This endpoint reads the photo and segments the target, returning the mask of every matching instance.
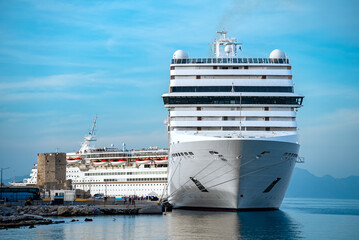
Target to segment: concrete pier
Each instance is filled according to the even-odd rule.
[[[151,202],[147,202],[136,205],[88,205],[53,205],[18,206],[0,206],[0,229],[3,229],[41,224],[53,224],[60,223],[44,218],[46,217],[65,216],[63,217],[82,216],[111,215],[127,215],[150,214],[162,214],[162,206]]]

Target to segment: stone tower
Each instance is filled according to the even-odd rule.
[[[38,153],[37,158],[37,185],[42,188],[49,189],[47,190],[63,189],[67,189],[66,182],[66,153]]]

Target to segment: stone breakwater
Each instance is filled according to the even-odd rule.
[[[56,206],[41,205],[37,206],[27,206],[23,207],[19,206],[15,207],[0,207],[0,229],[4,229],[13,227],[28,226],[32,226],[38,224],[49,224],[60,223],[64,221],[53,221],[49,219],[45,219],[44,217],[67,216],[82,216],[105,215],[125,215],[148,214],[162,214],[162,207],[157,205],[152,205],[144,206],[140,208],[132,208],[128,207],[120,208],[115,206],[113,207],[108,206],[104,207],[94,206],[88,205],[66,206]]]

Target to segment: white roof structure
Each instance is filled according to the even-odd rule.
[[[279,49],[277,49],[273,50],[270,54],[270,58],[273,59],[285,59],[287,58],[285,52]]]
[[[173,59],[188,59],[188,53],[186,51],[182,50],[177,50],[173,55]]]

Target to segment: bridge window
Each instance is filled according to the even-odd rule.
[[[177,87],[171,87],[170,92],[233,92],[231,91],[238,92],[293,92],[293,87],[283,86],[179,86]],[[201,76],[196,76],[199,77]]]
[[[246,97],[248,96],[242,97],[238,96],[234,97],[230,96],[207,96],[205,97],[163,97],[164,104],[266,104],[264,105],[273,104],[280,104],[301,105],[304,98],[300,97]],[[201,110],[201,107],[197,107],[197,110]]]

